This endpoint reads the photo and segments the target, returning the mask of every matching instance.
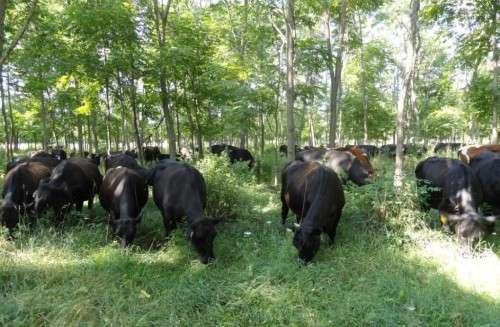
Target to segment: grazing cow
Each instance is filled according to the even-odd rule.
[[[351,151],[341,151],[321,149],[303,151],[297,154],[296,160],[307,162],[315,161],[323,163],[328,167],[334,170],[344,183],[350,180],[359,186],[365,185],[369,183],[371,178],[374,174],[373,169],[367,158],[361,155],[362,159],[366,160],[365,166]],[[371,169],[366,169],[367,165]]]
[[[466,145],[462,143],[454,143],[440,142],[436,144],[434,148],[434,153],[437,153],[443,151],[457,151],[462,147]]]
[[[465,146],[459,149],[458,152],[458,156],[461,161],[465,164],[471,164],[471,160],[483,153],[486,152],[499,153],[500,155],[500,145],[484,145],[480,146],[476,145],[468,145],[470,146]]]
[[[352,147],[347,151],[349,152],[355,156],[359,161],[361,165],[368,173],[369,178],[374,176],[374,170],[369,160],[369,157],[365,151],[357,147]]]
[[[176,224],[181,218],[186,217],[189,227],[189,237],[199,256],[200,260],[203,264],[207,264],[210,260],[215,258],[213,251],[213,241],[216,235],[215,225],[221,220],[210,219],[206,218],[203,212],[206,205],[206,185],[203,177],[199,171],[187,164],[178,162],[171,160],[163,160],[154,168],[151,178],[153,189],[153,195],[154,201],[162,213],[166,236],[168,237],[172,230],[176,228]]]
[[[61,162],[55,158],[51,156],[36,156],[34,157],[23,157],[14,159],[11,161],[7,163],[6,169],[6,173],[9,173],[8,172],[19,164],[27,162],[38,162],[48,167],[52,170],[55,167]]]
[[[480,184],[483,195],[484,202],[491,206],[491,213],[496,216],[500,216],[500,154],[489,152],[483,152],[483,153],[473,158],[470,165],[474,173]],[[492,223],[489,232],[492,232],[494,227],[494,222],[490,216],[488,220]]]
[[[122,153],[114,154],[105,157],[105,169],[106,171],[112,168],[115,168],[120,166],[129,168],[135,170],[143,176],[147,180],[149,179],[150,171],[139,164],[136,159],[126,154]]]
[[[231,164],[232,164],[238,161],[248,161],[248,167],[251,169],[254,165],[255,162],[253,157],[251,153],[246,149],[245,149],[240,148],[230,149],[228,154]]]
[[[58,148],[56,149],[52,149],[50,154],[55,158],[60,161],[68,159],[67,158],[67,153],[62,149]]]
[[[33,194],[37,188],[40,180],[50,177],[51,172],[51,168],[39,162],[24,162],[19,164],[8,172],[5,178],[2,194],[3,200],[0,207],[0,219],[3,225],[7,227],[12,234],[13,228],[19,223],[19,215],[27,212],[33,205]]]
[[[124,151],[124,153],[125,154],[135,159],[139,158],[138,157],[136,150],[128,150]]]
[[[478,212],[478,208],[483,200],[483,196],[480,183],[475,176],[471,168],[457,160],[451,159],[432,157],[425,160],[418,164],[416,170],[416,175],[420,183],[426,183],[432,187],[441,189],[442,195],[437,208],[440,213],[440,221],[445,229],[455,232],[458,236],[461,242],[469,244],[480,238],[487,233],[492,221],[491,217],[483,218]],[[438,198],[431,198],[437,194],[439,190],[434,190],[428,205],[435,207]]]
[[[61,162],[52,172],[49,179],[41,180],[36,191],[34,193],[35,210],[39,216],[48,208],[52,208],[59,223],[62,222],[65,209],[69,208],[73,203],[78,211],[82,210],[84,201],[88,201],[88,206],[90,210],[93,206],[93,202],[94,196],[98,191],[102,182],[102,177],[96,165],[87,159],[74,157]]]
[[[295,230],[293,242],[299,253],[299,258],[306,262],[311,261],[319,249],[321,233],[326,232],[330,239],[330,244],[334,243],[337,228],[345,201],[342,185],[336,173],[331,169],[316,162],[293,161],[284,168],[282,175],[281,199],[282,205],[282,224],[286,224],[289,208],[295,213],[297,221],[301,226]]]
[[[143,148],[144,159],[146,163],[150,163],[158,160],[158,157],[161,153],[158,147],[157,146],[151,147],[146,146],[146,147]]]
[[[279,150],[280,155],[285,156],[287,156],[288,146],[286,145],[280,145]],[[295,154],[302,151],[302,149],[297,145],[295,145]],[[306,146],[308,149],[312,147]]]
[[[361,145],[357,145],[356,147],[362,150],[367,154],[368,158],[369,159],[375,156],[379,153],[379,149],[377,146],[371,145],[367,145],[363,144]]]
[[[118,167],[109,169],[106,173],[101,186],[99,194],[99,199],[102,206],[110,215],[109,222],[113,231],[118,237],[122,246],[126,246],[132,243],[135,236],[137,224],[140,222],[142,210],[148,199],[148,191],[147,180],[140,174],[136,170],[120,166]]]
[[[385,144],[387,145],[382,145],[380,148],[380,153],[383,155],[388,156],[392,158],[394,158],[396,154],[396,145],[394,144]]]
[[[231,163],[232,164],[238,161],[248,161],[249,168],[253,167],[255,162],[253,156],[248,150],[240,148],[225,144],[218,144],[210,146],[210,152],[219,156],[222,152],[226,151]]]

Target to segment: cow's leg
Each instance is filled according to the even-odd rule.
[[[281,198],[282,206],[282,215],[281,213],[282,222],[283,226],[286,222],[287,216],[288,216],[289,208],[287,204],[286,197],[287,196],[286,194],[282,194]]]
[[[89,194],[88,205],[88,209],[92,209],[93,208],[94,194],[92,191],[90,195]]]
[[[336,234],[336,230],[341,217],[342,209],[338,209],[333,215],[331,219],[331,223],[326,226],[325,230],[328,235],[330,239],[330,245],[334,245],[335,238]]]
[[[78,212],[81,212],[83,208],[83,205],[84,201],[78,201],[75,203],[75,207]]]
[[[166,209],[162,210],[162,213],[165,231],[165,238],[168,239],[170,235],[171,232],[176,228],[176,224],[174,215],[172,211],[173,210]]]

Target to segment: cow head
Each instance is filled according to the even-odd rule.
[[[319,249],[320,245],[320,239],[321,231],[316,229],[310,230],[306,230],[303,228],[294,226],[293,229],[295,232],[293,241],[293,245],[297,248],[299,258],[305,262],[310,262],[316,254]]]
[[[476,212],[448,213],[440,211],[440,221],[444,230],[451,233],[455,233],[461,243],[470,245],[484,236],[493,232],[496,219],[498,219],[494,216],[483,217]]]
[[[373,175],[365,168],[357,158],[354,158],[354,159],[348,171],[349,179],[359,186],[362,186],[367,184],[370,183],[370,179]]]
[[[142,217],[142,212],[137,217],[133,218],[120,218],[116,219],[112,218],[111,223],[114,234],[120,239],[120,244],[123,248],[131,244],[135,237],[137,227],[135,226],[140,222]]]
[[[66,204],[71,203],[71,196],[68,188],[65,183],[60,185],[53,185],[49,180],[45,179],[40,181],[39,185],[37,189],[33,194],[34,200],[34,208],[37,215],[41,215],[47,208],[51,207],[55,209],[56,211],[62,208]]]
[[[190,228],[189,235],[190,239],[198,254],[202,263],[205,264],[209,263],[209,261],[215,258],[213,251],[213,241],[217,233],[216,232],[215,225],[221,221],[220,219],[202,219],[192,224]]]

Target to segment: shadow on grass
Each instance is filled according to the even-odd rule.
[[[274,325],[278,324],[313,325],[474,325],[493,326],[498,319],[498,299],[483,294],[466,291],[440,270],[436,264],[412,254],[403,247],[394,246],[382,236],[375,237],[365,228],[346,219],[340,225],[336,248],[328,247],[324,241],[313,265],[300,266],[296,260],[296,252],[291,243],[291,233],[284,232],[273,214],[269,224],[265,219],[260,222],[243,222],[221,226],[215,245],[216,262],[207,266],[202,266],[181,231],[176,231],[167,245],[157,250],[145,251],[141,249],[122,250],[111,244],[96,243],[89,248],[84,249],[69,245],[59,238],[30,248],[22,247],[1,258],[0,275],[2,300],[0,319],[1,325],[72,325],[77,324],[100,325]],[[88,244],[90,234],[81,229],[70,237],[83,239],[73,244]],[[145,230],[154,230],[156,225],[145,221]]]

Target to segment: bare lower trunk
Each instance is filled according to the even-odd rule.
[[[96,124],[97,126],[97,119],[96,114],[94,110],[92,110],[91,115],[91,121],[92,119],[91,125],[92,135],[94,146],[94,150],[96,153],[97,155],[99,152],[99,147],[97,131]]]
[[[111,126],[110,128],[111,122],[111,110],[109,94],[109,82],[108,78],[106,78],[105,82],[105,86],[106,106],[106,136],[107,154],[109,155],[111,152],[111,145],[112,147],[111,140]]]
[[[78,116],[77,123],[78,141],[78,147],[79,155],[82,156],[83,156],[84,148],[83,149],[84,144],[83,137],[83,126],[82,119],[79,117]]]
[[[5,98],[3,80],[3,70],[1,66],[0,68],[0,90],[2,113],[3,120],[4,124],[5,140],[5,147],[7,159],[9,162],[12,157],[10,143],[11,135],[10,137],[9,119],[8,121],[5,105]]]
[[[493,49],[493,76],[492,91],[493,95],[492,112],[492,127],[491,144],[498,144],[498,132],[497,128],[498,122],[498,106],[500,99],[500,95],[498,89],[498,69],[499,71],[498,63],[499,57],[498,50],[497,37],[497,33],[494,32],[491,38],[492,45]],[[493,21],[494,31],[498,31],[496,29],[497,12],[498,2],[494,2],[497,4],[494,8],[492,15]]]
[[[294,86],[294,0],[288,0],[287,3],[286,28],[287,48],[287,83],[286,88],[287,110],[287,141],[288,151],[287,155],[289,160],[293,160],[295,157],[295,143],[296,145],[295,136],[294,113],[294,101],[295,97]]]
[[[42,126],[43,131],[42,132],[42,146],[43,150],[48,150],[48,137],[47,116],[47,110],[45,102],[44,90],[43,92],[43,89],[40,93],[41,116]]]
[[[163,114],[165,118],[165,123],[167,131],[170,158],[175,160],[176,156],[176,148],[175,129],[173,120],[169,106],[169,101],[168,97],[167,84],[164,72],[160,72],[160,88],[161,102]]]
[[[133,116],[133,120],[134,134],[136,146],[138,154],[139,160],[143,161],[143,150],[140,132],[139,127],[138,116],[137,111],[136,90],[135,83],[136,82],[132,81],[131,86],[131,103]]]
[[[403,181],[403,152],[404,136],[403,132],[405,127],[405,107],[408,98],[409,92],[414,74],[415,63],[417,55],[418,20],[418,13],[420,5],[420,0],[412,0],[411,5],[411,14],[410,19],[411,23],[410,34],[410,39],[405,66],[405,71],[403,83],[398,98],[397,112],[396,141],[396,158],[394,180],[394,186],[398,189],[402,187]]]

